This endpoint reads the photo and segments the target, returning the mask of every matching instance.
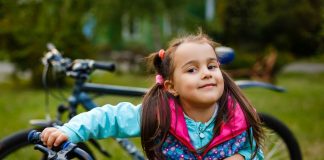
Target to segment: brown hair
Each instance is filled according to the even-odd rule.
[[[155,84],[144,97],[142,105],[141,132],[141,143],[144,151],[149,159],[164,159],[162,154],[161,147],[167,136],[170,126],[171,113],[169,106],[168,99],[171,98],[177,99],[173,95],[164,90],[164,86],[160,84]],[[231,117],[229,116],[227,104],[228,97],[232,97],[234,101],[234,108],[235,103],[239,103],[246,117],[248,125],[252,127],[253,131],[253,136],[256,142],[256,148],[253,155],[254,157],[258,148],[260,148],[263,137],[263,133],[260,120],[257,114],[251,104],[243,94],[239,88],[231,78],[223,71],[221,71],[224,79],[224,92],[219,101],[219,107],[215,123],[214,132],[214,136],[218,135],[220,131],[220,127],[222,123],[228,121]],[[198,34],[181,37],[176,39],[169,44],[169,48],[165,52],[163,59],[160,58],[158,52],[153,53],[148,56],[149,63],[156,73],[162,76],[164,80],[168,80],[172,79],[174,70],[173,57],[177,47],[186,42],[205,43],[209,44],[214,48],[218,46],[218,44],[212,40],[206,35],[200,32]]]

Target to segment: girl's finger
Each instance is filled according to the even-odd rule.
[[[68,138],[66,138],[68,137],[63,134],[61,132],[58,137],[56,139],[54,143],[55,148],[56,147],[59,146],[62,142],[67,141]]]
[[[58,132],[51,132],[51,134],[49,134],[49,136],[46,142],[46,146],[50,147],[48,148],[52,148],[52,147],[57,138],[59,134]]]
[[[41,134],[41,141],[42,141],[45,146],[48,139],[48,136],[50,132],[48,128],[46,128],[46,130],[45,128]]]
[[[57,129],[55,128],[46,128],[42,131],[41,136],[41,141],[45,142],[43,143],[45,144],[48,139],[49,135]]]

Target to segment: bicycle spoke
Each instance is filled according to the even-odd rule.
[[[289,159],[289,155],[288,152],[289,152],[285,144],[280,137],[273,132],[272,132],[268,130],[266,132],[267,137],[266,135],[265,154],[265,159],[268,160],[276,159],[277,160],[285,159]]]

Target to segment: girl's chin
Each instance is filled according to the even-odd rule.
[[[203,97],[201,99],[203,100],[212,101],[216,101],[221,97],[217,94],[216,96],[215,93],[216,92],[211,92],[213,93],[204,93],[206,94],[203,93],[199,96]]]
[[[203,104],[213,104],[217,102],[218,100],[218,98],[214,97],[207,97],[203,99],[202,98],[200,102]]]

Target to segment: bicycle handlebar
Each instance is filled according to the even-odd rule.
[[[68,58],[64,58],[61,54],[55,47],[52,43],[48,43],[47,46],[48,50],[49,50],[42,59],[42,61],[44,65],[49,65],[53,66],[55,72],[62,72],[66,73],[66,75],[73,77],[79,77],[80,73],[85,74],[80,77],[85,76],[86,76],[90,74],[92,70],[98,69],[102,70],[111,71],[111,72],[115,70],[115,64],[108,62],[97,62],[93,60],[83,59],[78,59],[73,61],[73,62]],[[227,64],[231,62],[234,58],[235,57],[234,50],[228,47],[221,46],[221,47],[214,48],[219,58],[220,63],[223,64]]]
[[[114,64],[110,62],[98,62],[93,60],[85,59],[79,59],[72,61],[68,58],[66,58],[62,57],[61,53],[57,50],[53,44],[49,43],[47,46],[48,50],[49,50],[42,59],[42,61],[45,66],[47,65],[51,65],[54,69],[54,71],[59,72],[63,72],[70,76],[74,77],[79,76],[80,73],[88,75],[94,70],[96,69],[108,71],[112,71],[111,72],[115,70],[115,64]]]
[[[92,160],[93,158],[86,152],[80,148],[75,144],[71,142],[67,141],[60,145],[60,146],[53,149],[50,149],[40,144],[42,144],[42,143],[40,139],[40,134],[42,133],[35,130],[33,130],[29,132],[28,137],[28,141],[33,144],[35,144],[35,149],[40,151],[47,155],[47,158],[50,160],[67,160],[68,158],[68,154],[73,153],[78,157],[85,160]],[[55,150],[60,150],[56,152]]]
[[[98,69],[110,71],[114,71],[115,69],[115,64],[111,63],[103,62],[94,62],[92,66],[94,69]]]

